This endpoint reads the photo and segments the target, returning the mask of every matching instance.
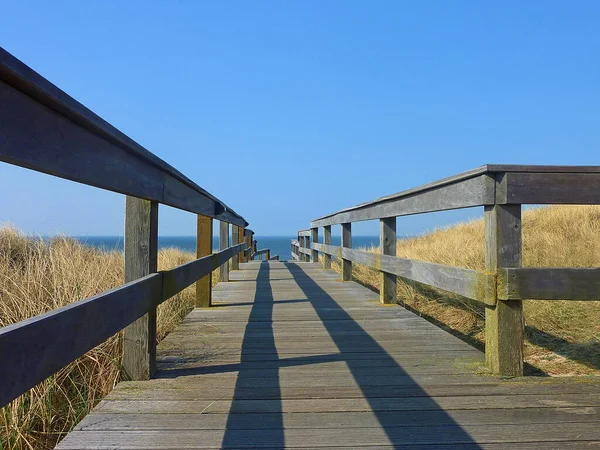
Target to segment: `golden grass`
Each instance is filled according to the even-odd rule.
[[[567,375],[600,374],[600,301],[546,301],[533,300],[523,302],[526,327],[525,360],[532,366],[550,375]],[[552,206],[525,210],[523,214],[523,265],[534,267],[600,267],[600,206]],[[460,224],[417,237],[397,241],[397,256],[484,271],[484,225],[481,219]],[[398,297],[400,302],[425,317],[451,329],[458,335],[475,344],[481,345],[485,342],[484,327],[484,311],[481,305],[463,298],[424,286],[398,279]],[[353,277],[358,281],[374,289],[378,289],[379,275],[376,271],[353,264]],[[334,270],[340,271],[339,264],[333,263]],[[378,252],[378,248],[372,248],[368,251]]]
[[[45,242],[39,239],[27,238],[11,227],[0,228],[0,327],[5,326],[94,295],[123,284],[123,253],[115,251],[102,251],[82,245],[76,240],[60,237]],[[0,449],[50,449],[118,383],[122,349],[121,334],[117,334],[86,354],[0,410]],[[181,321],[193,307],[195,291],[192,286],[159,306],[157,317],[157,337],[159,341]],[[192,260],[195,255],[176,249],[162,249],[159,253],[159,269],[168,269]],[[218,281],[218,271],[214,271],[213,284]]]

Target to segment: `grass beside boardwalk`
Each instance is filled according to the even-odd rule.
[[[45,242],[38,239],[27,238],[12,228],[1,228],[0,233],[0,327],[5,326],[94,295],[123,284],[123,253],[114,251],[107,252],[81,245],[78,241],[66,238],[58,238]],[[122,351],[122,335],[117,334],[0,410],[0,449],[50,449],[104,397],[119,382]],[[157,337],[160,342],[193,308],[195,291],[192,286],[158,307]],[[168,269],[192,260],[193,254],[170,248],[159,250],[159,269]],[[217,282],[218,272],[214,272],[213,285]]]
[[[523,302],[526,330],[525,357],[527,364],[548,374],[557,376],[600,374],[600,301],[553,301],[532,300]],[[523,265],[531,267],[600,267],[600,206],[552,206],[526,210],[523,214]],[[400,302],[417,313],[449,329],[471,343],[482,348],[485,341],[484,328],[484,308],[479,303],[421,285],[398,279],[398,297]],[[482,219],[457,225],[415,238],[397,241],[397,256],[484,271],[484,224]],[[374,270],[353,264],[353,277],[364,285],[377,289],[379,284],[379,273]],[[334,262],[333,268],[340,273],[340,265]],[[372,248],[368,251],[378,252],[378,248]]]

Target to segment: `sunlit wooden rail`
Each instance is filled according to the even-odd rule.
[[[539,166],[488,165],[433,183],[368,202],[313,220],[309,229],[299,231],[297,240],[291,242],[293,259],[301,261],[318,261],[318,253],[323,253],[325,267],[329,269],[332,255],[341,261],[343,280],[351,280],[353,262],[381,271],[380,298],[382,303],[396,303],[396,277],[428,285],[485,304],[486,318],[486,359],[490,370],[503,375],[518,376],[523,374],[523,354],[524,324],[522,300],[600,300],[600,268],[536,268],[522,267],[521,209],[524,204],[600,204],[600,166]],[[484,207],[486,272],[396,257],[396,217],[470,207]],[[380,221],[380,254],[352,249],[351,223],[374,219]],[[341,246],[331,246],[331,225],[341,225]],[[318,230],[321,226],[324,231],[323,243],[318,243]]]

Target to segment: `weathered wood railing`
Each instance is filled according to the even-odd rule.
[[[209,307],[211,297],[211,273],[219,267],[221,281],[228,281],[228,271],[239,268],[239,263],[250,260],[252,233],[244,219],[221,201],[109,124],[8,53],[0,47],[0,161],[126,195],[125,216],[125,285],[98,295],[0,329],[0,407],[6,404],[119,331],[124,329],[123,371],[126,377],[135,380],[149,379],[155,371],[156,327],[156,309],[158,305],[196,282],[196,307]],[[197,260],[166,271],[157,272],[158,212],[159,203],[197,214]],[[220,252],[212,253],[213,219],[220,221]],[[232,225],[233,245],[229,241],[229,225]]]
[[[340,259],[342,266],[342,279],[346,281],[352,279],[352,262],[362,264],[381,271],[380,298],[382,303],[396,303],[396,276],[421,283],[484,303],[486,313],[486,362],[493,372],[508,376],[520,376],[523,372],[524,319],[522,305],[522,300],[600,300],[600,268],[522,268],[521,210],[523,204],[600,204],[600,166],[534,166],[488,165],[456,176],[349,208],[312,221],[310,229],[299,231],[297,240],[292,240],[292,253],[294,260],[318,262],[318,252],[324,253],[324,267],[331,268],[331,255]],[[479,206],[484,206],[485,228],[485,272],[396,257],[396,218],[400,216]],[[380,220],[380,254],[352,249],[351,223],[374,219]],[[335,224],[341,224],[341,246],[331,246],[331,227]],[[324,228],[324,243],[318,243],[318,227]]]

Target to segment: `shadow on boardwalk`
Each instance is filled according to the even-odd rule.
[[[396,414],[386,409],[386,403],[407,401],[397,392],[410,392],[410,397],[420,397],[419,411],[426,410],[428,417],[437,419],[435,425],[445,425],[446,436],[454,443],[470,444],[469,448],[477,448],[476,442],[439,406],[428,395],[376,341],[323,289],[296,264],[284,264],[308,300],[290,300],[294,302],[307,302],[311,304],[325,327],[331,339],[339,349],[339,353],[295,358],[277,359],[277,364],[258,369],[255,364],[245,368],[245,363],[256,361],[251,343],[256,339],[252,332],[260,332],[262,337],[262,351],[277,354],[273,322],[274,301],[270,277],[269,263],[262,263],[257,278],[257,289],[242,343],[240,364],[233,367],[220,367],[223,372],[239,369],[239,371],[222,447],[236,447],[251,442],[253,447],[285,447],[284,412],[279,373],[280,368],[299,365],[317,364],[323,362],[344,361],[383,430],[394,447],[401,445],[407,431],[399,425]],[[242,413],[243,408],[241,404],[247,397],[245,389],[257,376],[270,379],[268,392],[271,403],[268,414],[261,414],[261,420],[267,432],[261,432],[254,427],[247,427],[248,415]],[[360,352],[377,361],[375,369],[384,370],[387,381],[385,387],[370,381],[369,368],[365,360],[357,356],[357,343]],[[333,332],[335,328],[338,332],[341,324],[345,333]],[[218,372],[219,368],[213,367],[211,372]],[[336,320],[331,320],[332,314],[336,316]]]

